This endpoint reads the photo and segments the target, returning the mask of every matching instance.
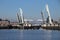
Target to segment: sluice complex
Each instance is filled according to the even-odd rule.
[[[18,22],[13,23],[15,22],[11,22],[7,20],[3,20],[1,21],[0,19],[0,29],[41,29],[39,28],[48,29],[56,30],[54,29],[60,30],[60,23],[55,23],[51,18],[50,12],[49,11],[48,4],[46,4],[45,8],[46,6],[46,11],[48,15],[47,20],[45,21],[43,12],[41,12],[42,20],[42,24],[37,25],[33,25],[30,23],[26,21],[24,21],[24,19],[23,12],[21,8],[20,7],[18,13],[17,11],[17,16]],[[20,15],[19,16],[19,14],[20,14]]]
[[[53,20],[51,18],[50,12],[49,11],[48,4],[46,4],[46,9],[48,16],[46,23],[44,21],[44,17],[42,12],[41,15],[42,13],[43,24],[42,23],[41,28],[48,29],[53,29],[51,30],[55,29],[60,30],[60,24],[58,23],[53,22]]]

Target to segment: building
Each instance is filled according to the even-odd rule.
[[[10,25],[10,21],[6,20],[1,20],[0,22],[0,26],[6,26]]]

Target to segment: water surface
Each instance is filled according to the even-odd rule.
[[[46,30],[42,29],[36,30],[25,30],[13,29],[2,29],[4,30],[0,30],[0,40],[60,40],[60,31],[55,31],[57,30],[53,31],[55,30]]]

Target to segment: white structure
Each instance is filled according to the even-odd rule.
[[[44,15],[42,11],[41,10],[42,21],[43,19],[43,24],[45,24]]]
[[[23,24],[24,22],[23,16],[23,12],[21,8],[19,8],[19,12],[17,13],[17,17],[20,24]],[[20,15],[19,16],[19,14],[20,14]]]
[[[52,24],[51,18],[48,6],[48,4],[46,4],[46,10],[48,14],[49,20],[49,24]]]
[[[18,21],[20,24],[20,18],[18,12],[17,15]]]
[[[24,23],[23,14],[23,12],[21,8],[20,9],[19,7],[20,11],[21,23]]]

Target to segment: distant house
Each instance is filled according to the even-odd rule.
[[[10,21],[6,20],[1,20],[0,18],[0,26],[8,26],[10,23]]]

